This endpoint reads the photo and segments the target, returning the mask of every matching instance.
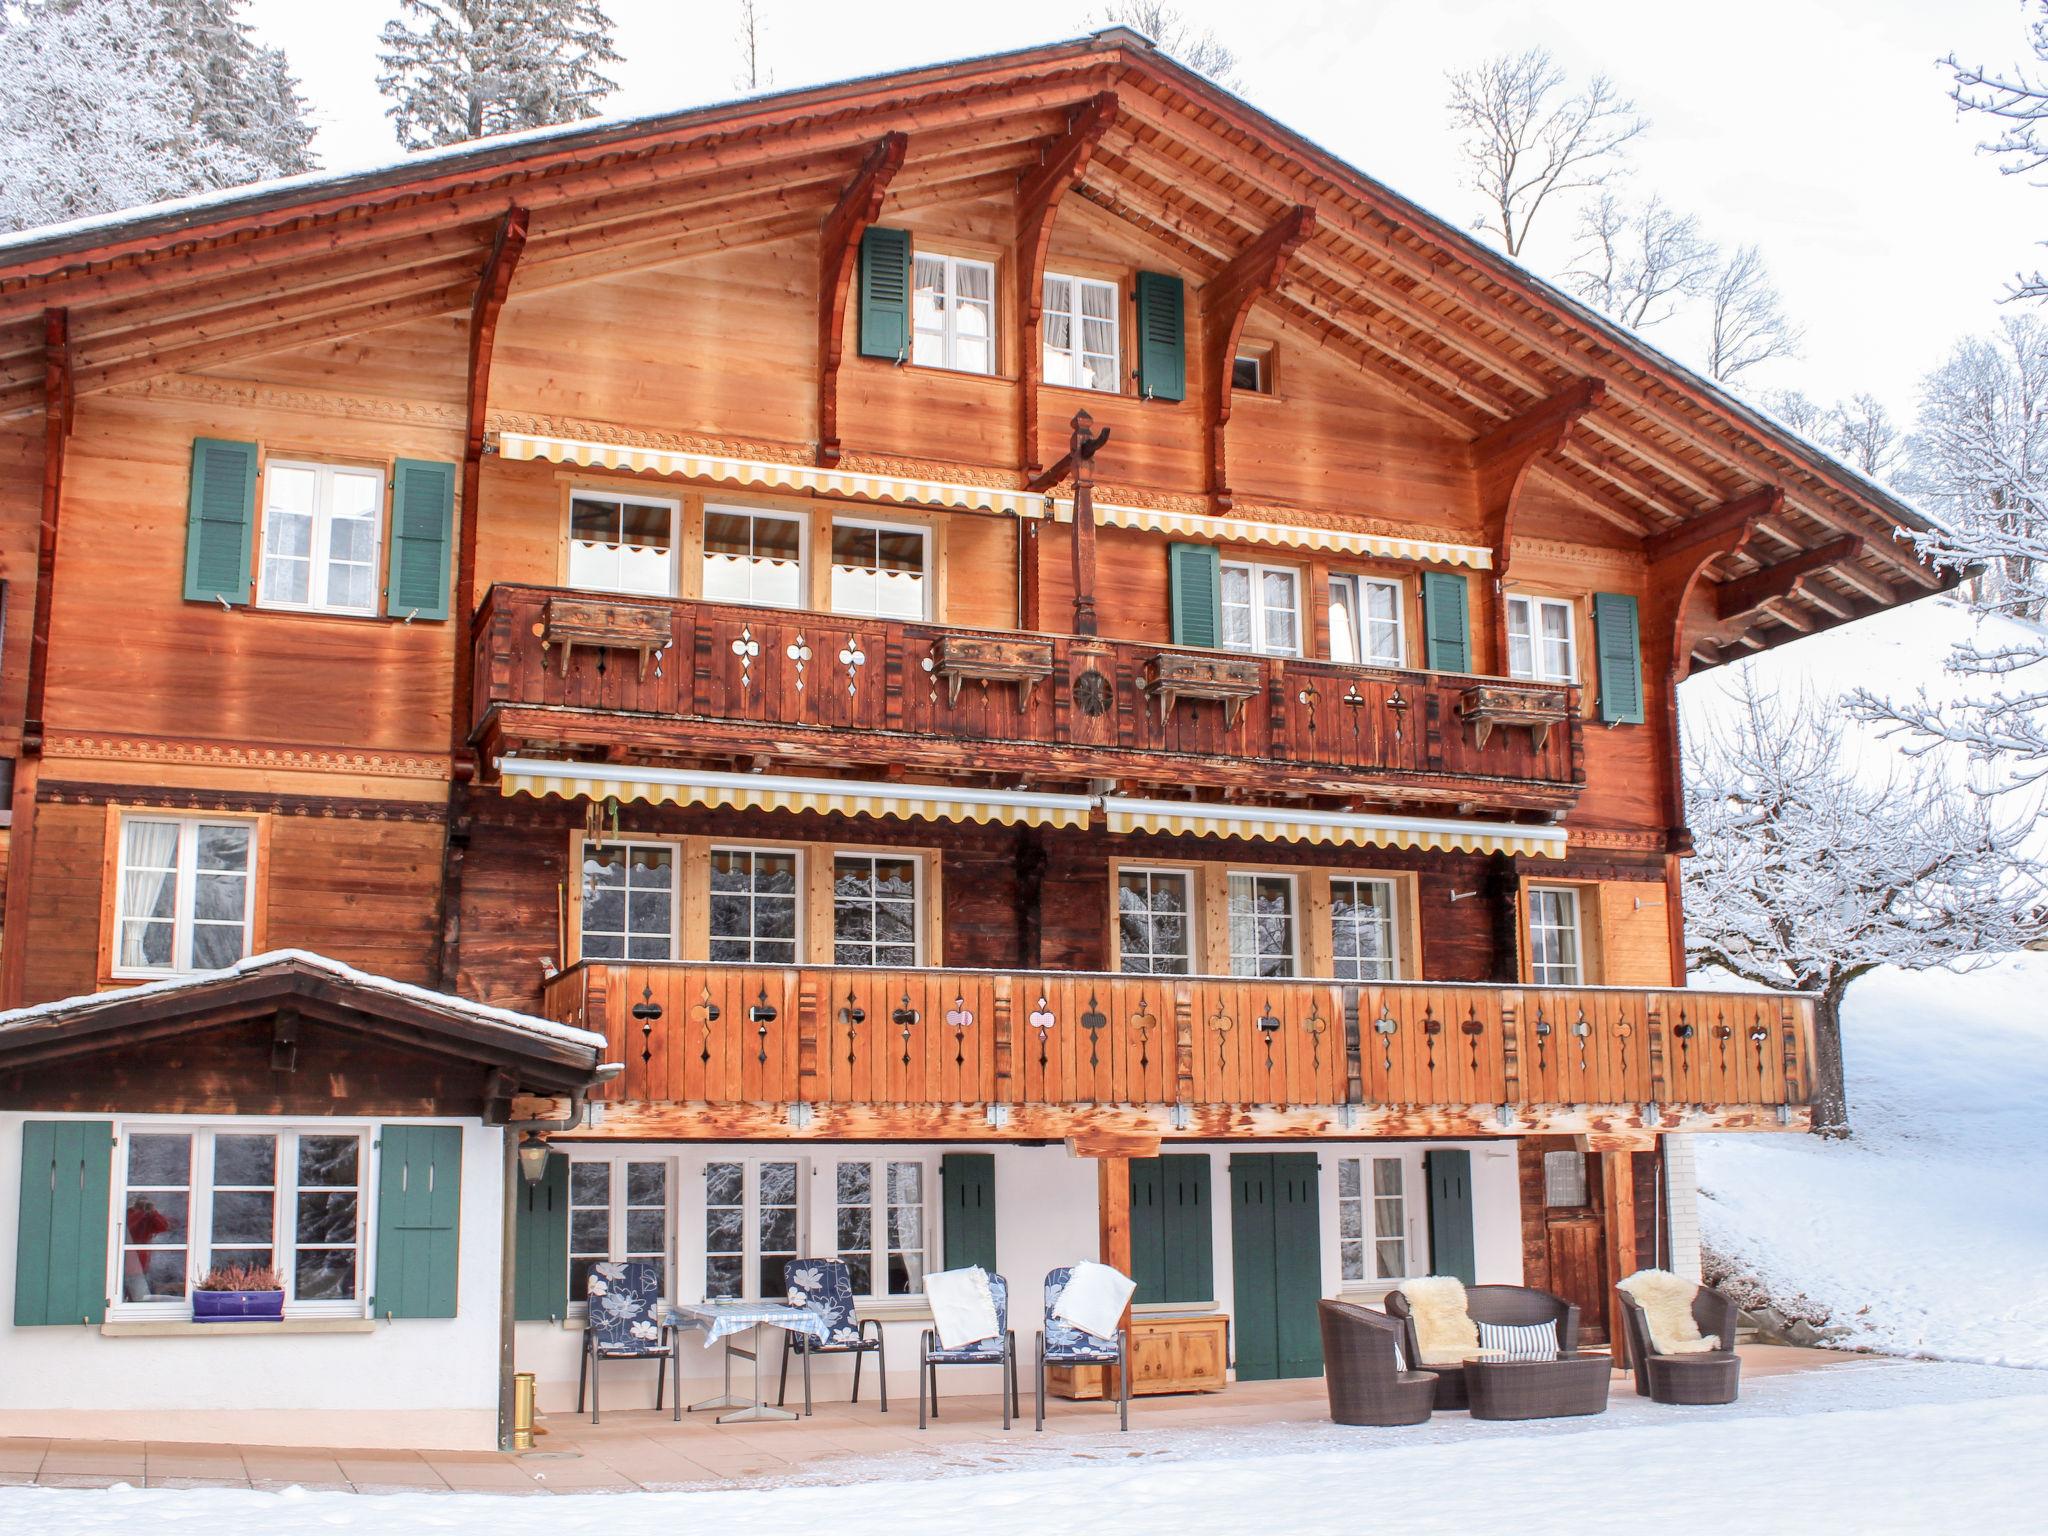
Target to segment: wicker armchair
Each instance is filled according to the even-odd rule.
[[[1468,1314],[1474,1321],[1500,1325],[1534,1325],[1556,1322],[1560,1354],[1573,1354],[1578,1350],[1579,1314],[1577,1306],[1547,1292],[1528,1287],[1505,1285],[1475,1285],[1465,1287]],[[1463,1365],[1430,1363],[1425,1368],[1437,1375],[1435,1406],[1438,1410],[1468,1409],[1469,1401]],[[1386,1310],[1403,1328],[1406,1357],[1412,1366],[1424,1368],[1412,1316],[1406,1296],[1397,1289],[1386,1295]]]
[[[1317,1303],[1331,1419],[1338,1424],[1388,1426],[1419,1424],[1430,1418],[1438,1378],[1431,1372],[1403,1368],[1404,1327],[1383,1314],[1348,1303],[1326,1300]]]
[[[1637,1394],[1666,1405],[1706,1405],[1732,1403],[1739,1395],[1740,1361],[1734,1346],[1738,1320],[1736,1303],[1716,1289],[1700,1285],[1693,1300],[1692,1315],[1702,1335],[1714,1335],[1720,1344],[1712,1351],[1674,1355],[1658,1354],[1653,1350],[1642,1306],[1627,1290],[1616,1287],[1621,1300]]]

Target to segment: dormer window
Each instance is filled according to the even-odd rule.
[[[1048,273],[1044,280],[1043,327],[1043,369],[1045,382],[1116,393],[1121,389],[1117,288],[1112,282]]]
[[[994,268],[991,263],[919,251],[915,258],[913,363],[981,374],[994,373]]]

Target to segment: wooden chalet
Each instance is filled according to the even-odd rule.
[[[561,1121],[547,1178],[525,1190],[485,1160],[477,1268],[501,1258],[490,1224],[516,1198],[518,1355],[556,1401],[575,1374],[574,1298],[598,1258],[657,1257],[678,1296],[780,1294],[783,1259],[838,1254],[912,1359],[922,1272],[978,1259],[1021,1283],[1098,1250],[1140,1279],[1141,1378],[1157,1385],[1316,1371],[1313,1299],[1434,1271],[1548,1286],[1579,1302],[1599,1338],[1613,1279],[1682,1245],[1686,1132],[1803,1129],[1812,1047],[1804,999],[1683,991],[1676,686],[1686,675],[1941,589],[1899,534],[1920,524],[1890,493],[1123,29],[1075,41],[662,116],[518,136],[0,240],[0,556],[6,579],[0,739],[11,773],[0,1002],[37,1005],[300,948],[398,982],[600,1033],[619,1075],[410,1106],[493,1138],[504,1121]],[[113,1242],[103,1326],[178,1328],[227,1188],[223,1148],[249,1116],[296,1136],[363,1109],[395,1023],[320,1064],[331,1106],[278,1090],[269,1053],[235,1047],[198,1095],[165,1094],[118,1072],[0,1079],[0,1167],[71,1116],[112,1128],[97,1156],[116,1237],[148,1180],[186,1180],[191,1230],[173,1261]],[[272,1222],[233,1241],[299,1264],[286,1318],[371,1320],[374,1296],[292,1246],[281,1163]],[[138,1368],[109,1400],[174,1403],[176,1381]],[[170,1173],[135,1150],[173,1133],[193,1140]],[[0,1422],[46,1387],[0,1384]]]

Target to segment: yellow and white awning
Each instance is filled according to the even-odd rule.
[[[621,444],[505,432],[499,434],[499,454],[508,461],[539,461],[670,475],[763,489],[799,491],[902,504],[933,506],[1036,518],[1044,516],[1044,496],[1023,491],[866,473]]]
[[[1486,547],[1304,525],[1246,521],[1229,516],[1182,512],[1096,503],[1096,524],[1161,532],[1208,542],[1239,542],[1486,569],[1493,565],[1492,553]],[[1071,500],[1055,503],[1054,520],[1071,523],[1074,514]]]
[[[1150,832],[1212,836],[1235,836],[1318,843],[1444,851],[1534,855],[1561,858],[1566,853],[1567,834],[1563,828],[1499,822],[1450,820],[1183,801],[1157,801],[1108,796],[1102,802],[1111,832]]]
[[[496,760],[503,792],[644,803],[813,812],[940,821],[1086,827],[1094,802],[1087,796],[1002,790],[613,765],[505,756]]]

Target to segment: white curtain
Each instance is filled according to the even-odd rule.
[[[120,896],[121,928],[121,962],[125,967],[171,964],[170,948],[175,924],[175,881],[180,827],[174,823],[130,819],[124,826],[124,871]]]

